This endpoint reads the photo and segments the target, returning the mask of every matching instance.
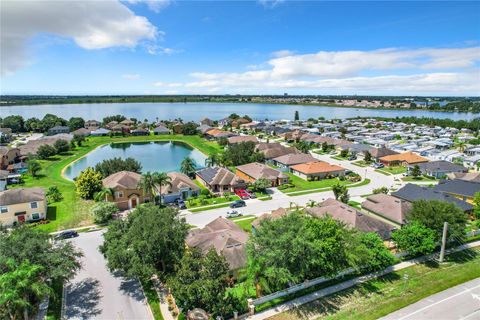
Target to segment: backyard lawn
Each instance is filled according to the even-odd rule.
[[[294,310],[285,312],[270,318],[276,320],[288,320],[321,318],[336,319],[377,319],[431,295],[457,285],[471,280],[480,277],[480,268],[476,267],[480,264],[480,247],[474,250],[464,251],[447,256],[447,262],[441,265],[435,262],[424,263],[392,273],[342,291],[299,307]]]
[[[401,179],[404,181],[412,182],[419,181],[428,181],[432,182],[439,181],[433,177],[423,176],[416,177],[410,176],[408,176]]]
[[[406,172],[407,168],[402,166],[393,166],[391,167],[386,167],[378,169],[375,170],[375,171],[388,174],[393,174],[393,175],[397,174],[401,174]]]
[[[57,186],[62,194],[64,199],[57,203],[53,203],[49,204],[47,214],[48,224],[39,225],[38,228],[49,232],[91,224],[92,220],[89,211],[94,202],[81,199],[76,195],[74,183],[66,179],[62,175],[62,171],[67,165],[80,158],[100,145],[117,142],[163,141],[178,141],[186,143],[207,155],[220,151],[221,147],[215,142],[207,141],[198,136],[168,135],[162,135],[152,136],[105,137],[89,137],[82,146],[63,155],[57,155],[48,160],[43,160],[39,161],[42,167],[39,177],[35,179],[25,175],[24,184],[13,187],[43,187],[46,189],[50,186]]]

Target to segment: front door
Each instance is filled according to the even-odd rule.
[[[131,206],[132,208],[136,208],[137,204],[137,198],[132,198],[131,201]]]
[[[20,215],[18,216],[17,217],[19,223],[24,223],[25,221],[25,215]]]

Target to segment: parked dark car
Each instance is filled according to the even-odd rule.
[[[66,230],[68,231],[64,231],[57,235],[55,237],[56,240],[62,240],[77,237],[78,235],[78,233],[76,231],[72,230]]]
[[[180,209],[185,209],[187,208],[185,203],[184,200],[180,199],[179,199],[175,200],[175,202],[176,206]]]
[[[245,201],[241,200],[237,200],[235,201],[230,204],[230,208],[237,208],[246,206],[246,205]]]

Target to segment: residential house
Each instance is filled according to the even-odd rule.
[[[11,141],[12,137],[12,129],[10,128],[0,128],[0,144],[3,143],[7,143]]]
[[[212,126],[214,125],[214,121],[208,118],[204,118],[200,121],[200,125],[205,125]]]
[[[464,165],[465,165],[469,168],[478,170],[479,169],[480,155],[479,153],[479,155],[475,155],[464,158],[463,161]]]
[[[99,129],[92,131],[91,134],[93,136],[105,136],[110,134],[110,130],[103,128],[99,128]]]
[[[237,136],[237,134],[229,131],[225,131],[220,129],[214,128],[209,130],[205,132],[205,135],[206,137],[212,139],[218,139],[223,137],[226,138]]]
[[[200,187],[193,182],[189,177],[184,174],[176,172],[171,172],[166,174],[171,178],[170,185],[162,186],[161,192],[163,203],[171,203],[179,199],[185,200],[193,196],[198,196],[200,192]]]
[[[172,125],[172,130],[174,134],[182,134],[183,132],[183,124],[179,122],[177,122]]]
[[[119,123],[111,127],[111,131],[115,134],[125,134],[130,133],[130,126],[126,125],[122,123]]]
[[[106,200],[115,203],[120,210],[124,210],[136,208],[140,204],[150,201],[150,199],[144,195],[143,190],[139,186],[141,179],[141,175],[134,172],[124,171],[120,171],[109,176],[103,179],[103,187],[112,189],[114,195],[108,195]]]
[[[229,266],[229,270],[233,272],[245,266],[246,260],[246,246],[249,237],[247,233],[240,228],[236,223],[222,217],[219,217],[206,225],[203,229],[191,229],[186,239],[186,243],[189,248],[196,248],[200,249],[202,253],[206,254],[209,250],[213,249],[220,255],[224,256]]]
[[[86,120],[84,124],[84,128],[90,130],[88,131],[93,131],[99,129],[102,123],[96,120]]]
[[[206,131],[207,132],[212,129],[214,129],[214,128],[208,125],[201,125],[198,127],[198,131],[203,135],[206,135]]]
[[[385,156],[380,158],[380,162],[387,166],[406,166],[418,164],[426,162],[430,161],[429,160],[413,152],[409,151],[403,153],[392,155]]]
[[[295,175],[305,180],[320,180],[325,178],[343,176],[345,175],[346,169],[340,166],[331,164],[325,162],[314,160],[316,161],[295,165],[290,167],[290,171]]]
[[[203,169],[196,172],[196,180],[206,187],[210,191],[213,193],[217,193],[222,194],[226,192],[233,192],[237,189],[242,189],[246,187],[246,182],[237,176],[229,170],[225,168],[216,166],[218,167],[208,167]]]
[[[416,184],[409,183],[400,189],[392,193],[391,195],[397,198],[402,199],[409,202],[413,202],[419,200],[438,200],[453,203],[466,212],[469,212],[473,210],[473,206],[466,202],[458,199],[454,196],[439,191],[429,187],[416,185]]]
[[[119,123],[123,125],[125,126],[132,127],[136,124],[136,122],[130,119],[124,119],[124,120]]]
[[[149,130],[145,128],[140,128],[140,127],[136,129],[130,131],[131,134],[137,136],[145,136],[150,135],[150,131]]]
[[[153,133],[154,135],[158,135],[169,134],[170,132],[170,130],[166,127],[162,125],[159,125],[153,129]]]
[[[439,161],[434,161],[423,163],[418,164],[419,169],[423,175],[431,176],[437,178],[437,179],[442,178],[448,174],[453,173],[457,173],[468,172],[468,169],[461,165],[455,164],[451,162],[443,160],[437,160]],[[409,172],[415,167],[410,165],[408,168]]]
[[[344,223],[348,226],[359,230],[363,232],[376,232],[381,238],[385,240],[389,239],[392,231],[396,229],[393,225],[387,223],[372,216],[367,215],[356,209],[350,206],[332,198],[330,198],[320,203],[318,207],[307,208],[306,212],[312,216],[319,218],[329,215],[336,220]]]
[[[394,155],[398,155],[398,152],[395,151],[385,147],[380,147],[382,148],[371,148],[371,149],[367,151],[371,154],[372,158],[373,159],[378,162],[380,158],[387,156]]]
[[[252,122],[248,119],[246,119],[242,117],[237,119],[232,120],[231,125],[234,128],[240,127],[240,125],[249,123]]]
[[[229,145],[244,142],[251,142],[258,143],[258,140],[256,136],[244,135],[246,136],[237,136],[229,137],[228,139],[228,143]]]
[[[106,123],[106,128],[110,129],[111,130],[114,126],[118,125],[118,122],[114,120],[112,121],[107,124]]]
[[[5,170],[0,170],[0,191],[3,191],[7,189],[8,180],[9,176],[9,171]]]
[[[90,135],[91,131],[92,130],[84,128],[80,128],[76,130],[71,133],[75,136],[86,136]]]
[[[54,127],[49,129],[48,131],[48,135],[65,134],[71,133],[70,132],[70,128],[67,126],[54,126]]]
[[[18,148],[0,147],[0,170],[2,170],[7,169],[8,165],[14,164],[14,163],[18,162],[19,157],[21,156],[20,149]]]
[[[265,213],[260,216],[251,223],[252,229],[252,233],[255,233],[261,225],[262,221],[269,220],[275,220],[280,218],[288,214],[288,213],[287,209],[283,208],[279,208],[275,210],[270,211],[272,212]]]
[[[271,181],[271,186],[275,187],[289,182],[289,176],[277,170],[260,163],[255,162],[236,167],[236,175],[242,179],[248,182],[252,183],[259,179],[265,179]]]
[[[454,180],[443,180],[437,185],[433,189],[440,192],[456,197],[456,198],[471,204],[473,204],[473,200],[476,193],[480,192],[480,183],[473,181],[468,181],[456,179]]]
[[[278,169],[282,171],[288,170],[292,166],[309,162],[314,162],[318,160],[311,155],[312,154],[298,153],[291,153],[279,157],[273,158],[272,161],[273,165],[274,165],[280,168]]]
[[[0,225],[5,226],[9,226],[20,223],[35,221],[46,218],[47,208],[47,204],[44,188],[16,188],[4,191],[0,191]]]
[[[411,211],[413,205],[409,202],[386,194],[381,193],[379,194],[375,194],[368,196],[366,200],[361,204],[362,208],[372,213],[388,220],[395,224],[402,225],[406,224],[406,214]]]
[[[294,147],[287,147],[282,145],[278,143],[261,143],[256,146],[256,147],[255,151],[263,154],[265,159],[268,161],[266,162],[272,162],[272,159],[289,154],[294,154],[301,153],[299,150]]]
[[[480,172],[471,172],[467,173],[451,173],[447,175],[448,178],[452,180],[456,179],[460,180],[476,182],[480,183]]]

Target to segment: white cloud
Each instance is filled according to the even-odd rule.
[[[284,0],[258,0],[258,4],[259,3],[266,8],[273,8],[282,3],[286,1]]]
[[[2,1],[1,19],[1,74],[10,74],[30,63],[33,59],[26,42],[38,34],[49,34],[72,39],[79,47],[89,50],[116,47],[134,47],[142,40],[155,41],[160,33],[145,17],[136,15],[122,3],[114,0],[92,1],[48,1],[33,0],[29,1]]]
[[[140,79],[140,75],[138,74],[123,74],[122,77],[123,79],[130,80],[136,80]]]
[[[294,52],[289,50],[280,50],[276,51],[273,51],[271,55],[276,58],[279,58],[294,55]]]
[[[170,55],[181,52],[181,50],[165,47],[154,44],[146,44],[145,47],[148,53],[152,55],[158,55],[162,54],[166,55]]]
[[[188,74],[195,80],[183,84],[183,91],[191,93],[207,93],[211,91],[229,93],[234,92],[261,93],[291,89],[299,92],[336,93],[344,93],[349,94],[360,93],[417,94],[435,94],[478,95],[480,91],[480,69],[476,66],[480,58],[480,47],[440,49],[435,48],[413,49],[383,49],[371,51],[344,51],[330,52],[322,51],[314,54],[290,55],[271,59],[263,70],[255,70],[243,72],[216,73],[196,72]]]

